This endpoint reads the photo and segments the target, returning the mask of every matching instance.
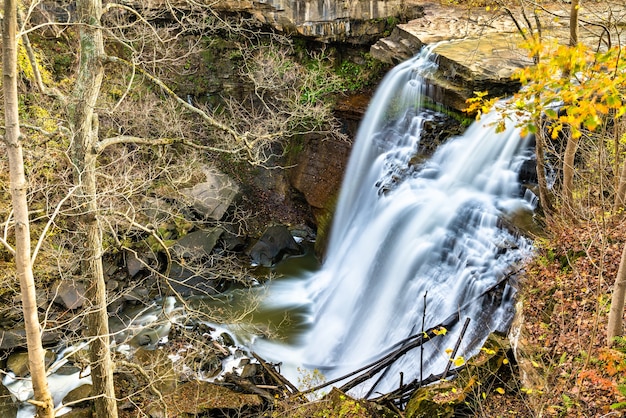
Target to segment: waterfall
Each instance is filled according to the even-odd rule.
[[[287,291],[282,289],[275,301],[298,297],[310,304],[310,330],[302,337],[301,347],[264,348],[266,355],[273,353],[282,359],[297,351],[297,361],[319,369],[329,378],[340,376],[374,360],[397,342],[441,322],[454,313],[459,313],[460,323],[450,328],[445,336],[435,338],[424,344],[423,358],[419,348],[410,352],[392,366],[376,385],[376,391],[385,392],[399,387],[399,373],[403,372],[405,381],[440,373],[446,368],[450,350],[459,338],[461,323],[470,318],[469,327],[462,340],[458,354],[466,358],[476,353],[491,331],[505,330],[513,314],[511,299],[514,292],[508,284],[497,292],[485,292],[505,277],[513,265],[528,254],[529,244],[500,226],[502,218],[517,210],[532,210],[532,203],[523,198],[517,172],[528,153],[528,146],[513,125],[498,134],[493,124],[498,115],[488,115],[468,128],[464,135],[451,139],[426,160],[418,164],[411,164],[420,147],[420,130],[429,113],[421,110],[418,105],[429,87],[422,77],[438,68],[430,47],[426,47],[420,54],[392,70],[378,89],[361,124],[351,155],[334,218],[326,259],[320,271],[300,281]]]

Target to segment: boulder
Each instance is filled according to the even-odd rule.
[[[217,227],[206,231],[200,230],[189,233],[177,240],[173,247],[174,252],[180,257],[185,258],[194,258],[207,256],[212,252],[218,241],[224,232],[223,228]]]
[[[165,350],[147,350],[140,347],[134,354],[134,358],[139,364],[147,375],[151,378],[151,384],[163,394],[171,393],[176,389],[177,383],[177,378],[172,361]]]
[[[15,328],[7,330],[0,330],[0,350],[12,349],[18,347],[26,348],[26,337],[24,328]],[[44,345],[48,345],[56,343],[61,339],[63,334],[58,331],[44,331],[42,335],[42,342]]]
[[[206,169],[206,181],[197,184],[190,188],[181,191],[187,200],[190,206],[203,218],[217,221],[221,220],[224,215],[239,193],[239,186],[228,176],[216,170]]]
[[[301,252],[301,249],[294,239],[286,226],[282,225],[276,225],[268,228],[263,235],[254,245],[249,252],[251,259],[253,265],[259,265],[269,267],[281,260],[284,255],[289,254],[297,254]]]
[[[213,295],[218,293],[220,282],[216,277],[212,275],[208,269],[204,269],[200,263],[193,270],[178,263],[174,262],[171,267],[169,277],[167,280],[168,286],[163,291],[168,295],[172,295],[172,290],[182,296],[194,296]]]
[[[79,405],[87,401],[85,400],[93,395],[93,388],[91,384],[83,384],[70,391],[62,400],[63,404],[73,403],[75,405]]]
[[[59,280],[53,286],[55,297],[54,302],[62,305],[66,308],[72,310],[77,309],[82,307],[86,300],[86,290],[85,286],[82,282],[73,280]]]
[[[23,377],[29,375],[29,367],[28,352],[14,352],[8,357],[7,362],[7,369],[11,371],[18,377]],[[54,361],[56,359],[56,355],[51,351],[45,350],[45,359],[46,367],[50,366]]]

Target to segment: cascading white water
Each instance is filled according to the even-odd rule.
[[[432,157],[415,168],[409,162],[419,152],[421,124],[427,115],[417,107],[427,87],[422,75],[437,69],[430,48],[425,48],[419,55],[395,68],[382,83],[372,101],[362,123],[352,152],[335,215],[326,259],[320,271],[299,284],[282,284],[274,303],[286,303],[297,295],[311,304],[310,330],[304,337],[296,360],[323,371],[330,378],[352,371],[376,358],[394,344],[409,336],[434,326],[458,311],[462,323],[467,316],[472,319],[457,354],[467,357],[475,353],[491,331],[503,328],[512,316],[511,288],[507,286],[499,295],[482,295],[505,276],[513,264],[526,255],[529,249],[526,243],[498,225],[499,219],[516,210],[531,210],[531,203],[521,196],[517,173],[527,148],[517,129],[510,127],[498,134],[491,124],[496,116],[488,116],[470,126],[465,134],[442,145]],[[445,350],[453,347],[462,327],[456,324],[448,333],[425,344],[423,356],[417,349],[395,362],[375,388],[383,392],[398,388],[399,372],[403,371],[405,381],[443,372],[449,357]],[[278,350],[274,347],[263,350],[267,356],[283,359],[295,349]]]

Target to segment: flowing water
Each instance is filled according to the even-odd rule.
[[[420,149],[420,130],[428,112],[420,111],[419,104],[429,88],[422,78],[438,67],[429,48],[423,50],[419,55],[395,68],[385,79],[375,95],[363,120],[352,152],[335,215],[326,259],[320,270],[295,280],[281,282],[272,287],[266,305],[278,309],[296,301],[308,309],[308,331],[295,343],[283,345],[261,340],[255,346],[267,357],[320,369],[327,377],[332,378],[354,370],[375,359],[401,340],[437,324],[458,312],[461,322],[470,317],[469,326],[457,354],[468,357],[477,351],[490,332],[505,329],[512,316],[512,288],[507,285],[498,292],[484,292],[494,287],[530,249],[525,241],[500,226],[504,218],[517,211],[532,211],[532,201],[524,196],[516,173],[530,152],[518,129],[511,127],[499,134],[491,124],[497,116],[489,115],[468,128],[465,134],[442,145],[432,157],[416,165],[411,164]],[[458,323],[443,336],[424,344],[424,354],[419,349],[409,353],[387,370],[375,389],[381,393],[398,387],[400,371],[406,381],[443,372],[449,357],[445,349],[453,348],[462,328]]]

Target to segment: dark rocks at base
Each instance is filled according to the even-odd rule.
[[[60,280],[52,286],[55,297],[53,302],[60,304],[66,308],[72,310],[74,310],[82,307],[86,300],[86,289],[83,282],[74,280]]]
[[[282,225],[270,226],[258,241],[254,245],[250,250],[249,254],[253,265],[257,265],[269,267],[282,259],[285,255],[289,254],[293,255],[303,253],[300,247],[296,242],[286,226]]]
[[[67,404],[72,403],[73,406],[87,406],[85,405],[91,401],[88,400],[93,394],[93,388],[91,384],[83,384],[70,391],[63,399],[63,404]]]
[[[15,329],[4,330],[0,330],[0,350],[5,350],[12,349],[20,347],[26,348],[26,336],[23,328],[13,328]],[[61,338],[63,334],[57,331],[44,331],[42,335],[42,343],[45,345],[50,345],[56,343]]]
[[[290,170],[289,175],[292,186],[303,194],[307,202],[314,210],[329,209],[333,207],[333,203],[337,197],[351,148],[351,143],[339,140],[316,138],[306,142],[297,157],[295,167]]]
[[[198,230],[188,233],[177,240],[173,247],[174,253],[182,258],[193,258],[209,256],[225,231],[220,227],[215,227],[206,231],[202,230]]]
[[[221,220],[224,215],[239,193],[240,188],[235,182],[226,175],[216,170],[211,170],[207,169],[205,173],[206,175],[206,181],[195,185],[191,188],[180,191],[189,201],[189,205],[204,219],[209,219],[217,221]]]
[[[174,262],[171,267],[168,278],[159,278],[160,285],[162,294],[169,295],[177,294],[183,296],[204,296],[217,294],[221,289],[221,281],[215,277],[213,273],[208,269],[203,268],[200,263],[192,268]]]
[[[14,373],[18,377],[26,377],[29,373],[29,366],[28,353],[25,351],[21,351],[19,352],[15,352],[10,355],[7,360],[6,368],[10,371]],[[48,367],[53,363],[57,356],[51,351],[45,350],[45,359],[46,367]]]

